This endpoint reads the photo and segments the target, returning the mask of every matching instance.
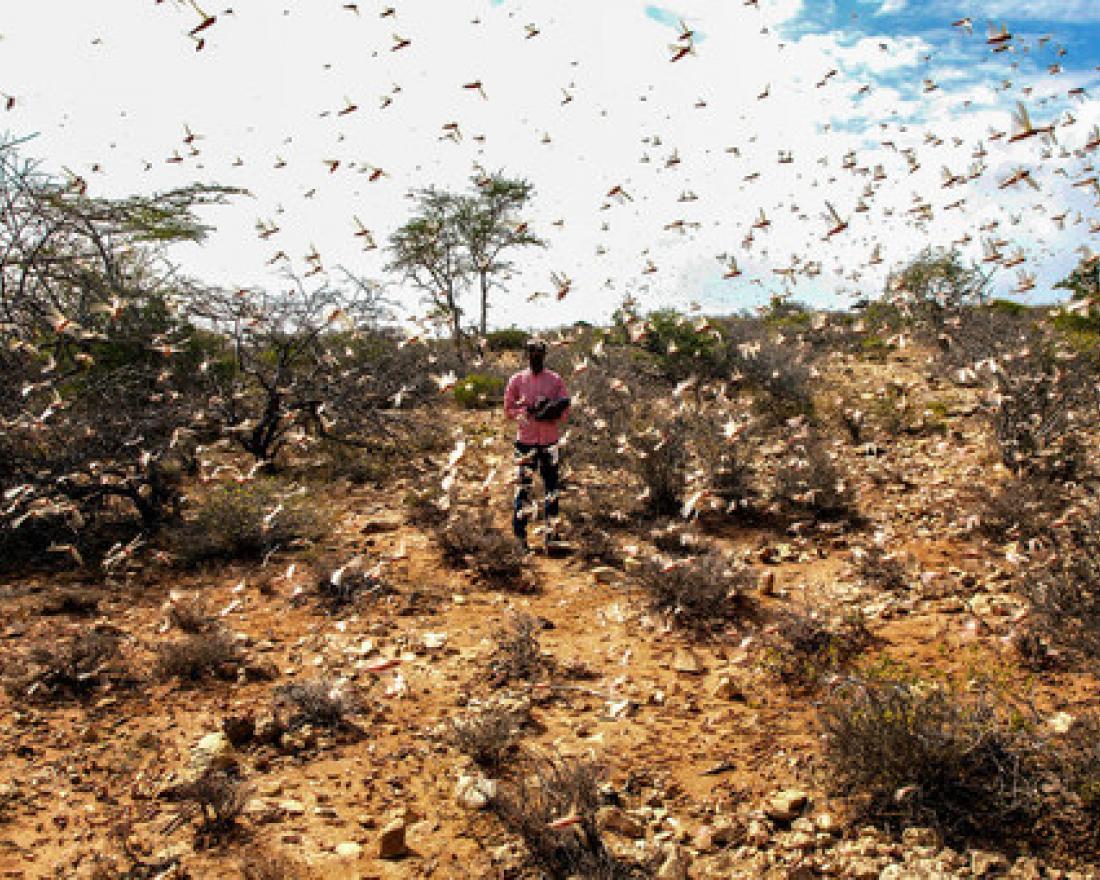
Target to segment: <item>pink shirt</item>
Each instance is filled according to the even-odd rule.
[[[540,421],[527,416],[526,407],[535,403],[539,397],[555,399],[567,396],[565,384],[557,373],[544,368],[539,374],[533,374],[529,368],[512,375],[505,390],[504,403],[505,412],[508,418],[519,421],[517,440],[522,443],[537,445],[551,445],[559,440],[559,423],[565,419],[567,411],[555,421]]]

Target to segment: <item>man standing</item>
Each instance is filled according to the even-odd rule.
[[[527,550],[526,531],[532,511],[538,508],[531,503],[531,490],[534,470],[538,470],[544,483],[547,520],[558,515],[558,455],[559,425],[565,418],[570,403],[563,380],[558,374],[544,367],[548,347],[543,339],[533,337],[525,343],[529,368],[513,375],[507,384],[504,400],[504,406],[507,417],[518,422],[515,458],[517,469],[517,486],[514,503],[513,532],[523,548]]]

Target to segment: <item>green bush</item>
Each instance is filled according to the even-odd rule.
[[[715,371],[721,360],[722,344],[712,333],[701,333],[696,330],[691,319],[672,309],[664,309],[648,313],[646,320],[650,328],[643,342],[643,348],[654,355],[657,365],[666,378],[677,380],[693,374],[709,375]]]
[[[505,382],[502,378],[493,375],[473,373],[468,375],[456,384],[454,391],[454,397],[457,404],[464,409],[484,409],[496,407],[502,400]]]
[[[1021,317],[1027,315],[1030,311],[1029,307],[1024,304],[1010,300],[997,298],[992,300],[985,305],[989,311],[1002,313],[1011,317]]]
[[[486,339],[487,343],[490,350],[495,352],[506,351],[523,351],[526,341],[530,334],[526,331],[518,328],[507,328],[488,332]]]
[[[1055,330],[1062,335],[1071,349],[1092,364],[1100,364],[1100,309],[1092,308],[1087,315],[1064,312],[1055,315],[1052,322]]]
[[[881,336],[876,334],[869,334],[861,338],[859,342],[860,349],[863,354],[868,356],[881,357],[886,355],[893,347]]]
[[[861,312],[865,327],[872,332],[890,331],[900,329],[905,323],[905,319],[900,309],[896,304],[881,300],[876,300],[868,303]]]
[[[301,495],[291,496],[289,488],[277,480],[267,479],[243,484],[217,487],[199,503],[192,517],[170,533],[169,540],[172,551],[183,564],[191,566],[210,559],[237,559],[258,558],[274,547],[298,539],[316,539],[323,531],[323,525],[317,512],[308,506]]]

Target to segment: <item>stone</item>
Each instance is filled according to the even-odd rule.
[[[705,853],[712,852],[716,847],[714,826],[708,825],[702,825],[695,831],[691,841],[693,847],[700,852]]]
[[[258,717],[254,724],[254,737],[259,743],[270,745],[278,744],[284,731],[284,727],[273,713],[269,712]]]
[[[688,880],[688,872],[689,860],[685,852],[679,846],[670,847],[665,858],[656,875],[657,880]]]
[[[406,824],[404,819],[398,818],[391,821],[383,827],[378,838],[378,857],[384,859],[399,859],[408,854],[409,850],[405,840],[406,832]]]
[[[608,585],[614,583],[618,576],[618,571],[612,567],[606,566],[597,566],[590,570],[597,584]]]
[[[336,845],[335,850],[335,854],[342,859],[353,860],[358,860],[362,854],[362,848],[359,843],[352,841],[345,841]]]
[[[730,846],[742,840],[745,834],[744,824],[730,817],[726,816],[716,818],[713,825],[712,834],[714,843],[719,846]]]
[[[280,747],[284,752],[293,754],[311,751],[317,746],[317,733],[311,725],[307,724],[294,730],[284,732],[280,740]]]
[[[435,650],[443,648],[446,644],[448,639],[448,634],[444,632],[425,632],[422,637],[422,641],[425,648],[429,650]]]
[[[760,576],[758,582],[758,593],[764,597],[775,596],[775,582],[776,580],[774,571],[764,571]]]
[[[206,735],[192,748],[190,759],[190,768],[197,776],[211,770],[227,771],[236,768],[238,762],[234,749],[229,739],[224,732],[218,731]]]
[[[848,880],[879,880],[880,874],[880,868],[878,864],[875,860],[863,857],[850,859],[842,876]]]
[[[811,850],[815,848],[816,844],[816,839],[814,835],[803,832],[792,832],[788,834],[783,835],[779,842],[780,848],[787,850]]]
[[[385,515],[370,520],[364,524],[360,531],[361,534],[366,536],[393,532],[398,530],[403,526],[403,522],[400,516],[396,515]]]
[[[911,827],[903,830],[902,837],[902,844],[908,847],[938,847],[941,842],[937,833],[934,829],[925,827]]]
[[[456,800],[460,805],[469,809],[483,810],[497,794],[497,782],[482,776],[461,775],[456,784]]]
[[[1007,858],[1003,854],[973,849],[970,853],[970,868],[974,877],[991,877],[1000,875],[1007,872],[1009,865]]]
[[[1017,858],[1011,870],[1011,876],[1020,880],[1041,880],[1043,873],[1038,858],[1022,856]]]
[[[619,807],[613,806],[604,806],[599,809],[596,815],[597,826],[603,831],[609,831],[624,837],[635,839],[645,838],[645,827],[644,823]]]
[[[746,843],[759,848],[766,846],[770,841],[771,833],[766,823],[758,819],[752,819],[748,824],[745,837]]]
[[[277,807],[288,816],[299,816],[304,815],[306,808],[305,804],[298,800],[294,799],[285,799],[278,802]]]
[[[746,700],[746,696],[745,689],[740,681],[736,678],[726,675],[724,675],[719,678],[712,691],[713,696],[718,699],[734,701],[742,701]]]
[[[251,742],[255,734],[255,719],[249,715],[241,715],[239,716],[226,716],[222,722],[222,729],[229,741],[234,747],[239,748]]]
[[[700,674],[705,672],[705,668],[695,653],[687,648],[678,648],[675,653],[672,666],[673,670],[680,673],[691,674]]]
[[[816,827],[819,832],[832,835],[838,834],[840,830],[836,817],[829,813],[822,813],[815,816],[813,820]]]
[[[778,822],[790,822],[801,814],[809,799],[805,792],[795,789],[789,789],[778,792],[770,798],[765,808],[765,812],[768,817]]]

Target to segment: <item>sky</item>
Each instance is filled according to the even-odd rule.
[[[205,242],[174,247],[169,255],[186,274],[229,288],[286,286],[285,272],[309,273],[316,252],[326,277],[338,284],[341,267],[384,284],[404,320],[424,313],[418,294],[386,270],[388,238],[415,210],[410,194],[429,185],[458,192],[487,170],[530,180],[536,192],[524,218],[548,247],[515,254],[514,270],[494,296],[489,325],[535,327],[606,321],[627,295],[645,310],[667,307],[724,314],[757,307],[778,292],[820,308],[840,308],[882,294],[887,274],[928,246],[956,247],[991,273],[995,294],[1044,303],[1087,248],[1100,251],[1100,190],[1086,182],[1100,163],[1100,148],[1085,149],[1100,118],[1100,0],[670,0],[650,3],[633,0],[222,0],[218,6],[168,0],[38,0],[7,5],[0,32],[0,129],[12,137],[35,136],[20,149],[52,173],[85,178],[92,196],[150,193],[196,182],[242,187],[248,193],[202,213],[213,229]],[[1024,102],[1034,127],[1053,126],[1054,141],[1035,136],[1009,143],[1017,101]],[[991,27],[1011,33],[998,52],[988,40]],[[571,280],[563,299],[553,278]],[[475,294],[463,301],[475,319]]]

